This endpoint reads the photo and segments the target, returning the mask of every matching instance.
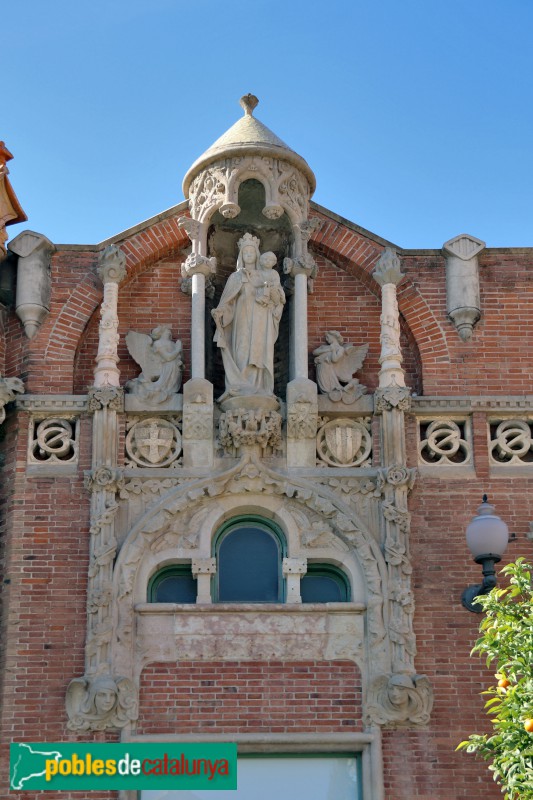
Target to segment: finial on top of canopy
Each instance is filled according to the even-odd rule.
[[[258,98],[254,94],[249,93],[241,97],[239,102],[245,113],[244,115],[253,116],[253,112],[255,108],[259,102]]]

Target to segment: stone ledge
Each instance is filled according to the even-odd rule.
[[[503,396],[485,396],[473,397],[465,396],[461,397],[455,396],[412,396],[411,401],[411,408],[410,413],[415,416],[422,415],[429,415],[441,412],[449,414],[464,414],[476,411],[499,412],[508,414],[513,413],[533,413],[533,395],[515,396],[501,395]]]
[[[47,414],[52,413],[69,414],[86,412],[88,407],[87,402],[87,395],[26,395],[16,400],[16,408],[25,412]]]

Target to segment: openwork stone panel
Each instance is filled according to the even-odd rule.
[[[181,422],[176,418],[164,418],[158,417],[142,418],[136,417],[128,419],[125,445],[126,457],[126,466],[132,467],[157,468],[178,466],[182,448],[182,439],[180,430]]]
[[[491,463],[495,465],[513,466],[518,465],[533,465],[533,420],[526,418],[509,418],[511,419],[489,421],[489,447]]]
[[[28,454],[28,465],[74,465],[78,462],[79,444],[79,418],[64,418],[52,417],[44,419],[30,418],[30,424]]]
[[[419,465],[424,466],[466,466],[472,464],[472,435],[470,418],[458,418],[440,417],[436,419],[418,419],[418,443]]]
[[[371,420],[368,416],[357,420],[346,418],[330,419],[322,418],[317,437],[317,464],[335,467],[364,467],[372,465],[370,457],[372,448]]]

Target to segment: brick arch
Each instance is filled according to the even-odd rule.
[[[311,248],[323,255],[348,273],[358,278],[374,295],[379,296],[379,287],[371,274],[385,247],[385,243],[374,242],[339,222],[314,212],[315,216],[322,222],[321,228],[312,235]],[[417,287],[409,276],[399,285],[397,295],[399,310],[405,321],[408,331],[419,350],[423,372],[430,364],[450,362],[450,355],[444,331],[433,311],[420,293]]]
[[[82,336],[102,300],[102,287],[98,278],[92,270],[83,279],[65,302],[53,324],[45,353],[46,362],[68,364],[71,374],[73,374],[74,362]],[[183,249],[189,242],[188,236],[178,225],[178,217],[169,217],[121,241],[117,239],[113,240],[125,254],[127,275],[124,283],[129,283],[142,271],[165,256]]]

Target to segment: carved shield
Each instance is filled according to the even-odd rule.
[[[324,432],[327,446],[329,450],[338,462],[345,465],[353,463],[361,447],[362,441],[362,431],[357,427],[330,423],[330,425],[326,425]]]
[[[134,433],[135,446],[142,459],[153,465],[159,464],[164,461],[170,453],[172,448],[174,435],[173,427],[167,427],[153,420],[147,425],[142,425],[135,426]]]

